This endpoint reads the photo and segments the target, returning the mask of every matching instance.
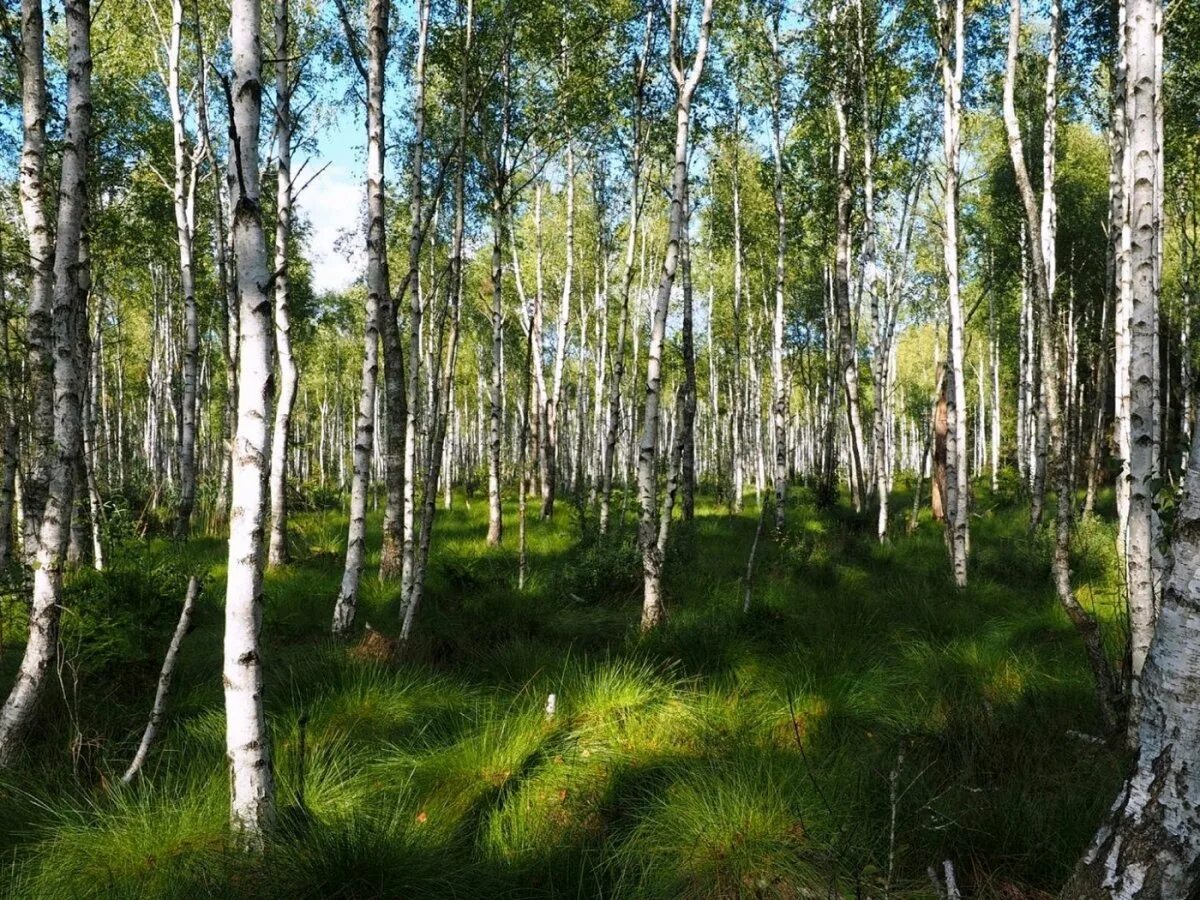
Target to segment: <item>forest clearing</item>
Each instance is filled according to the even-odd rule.
[[[1184,0],[368,0],[0,0],[0,896],[19,898],[871,898],[875,900],[1183,900],[1200,897],[1200,319],[1200,3]]]

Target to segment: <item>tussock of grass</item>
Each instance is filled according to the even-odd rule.
[[[124,547],[111,582],[80,576],[74,635],[80,695],[53,697],[20,765],[0,787],[0,839],[9,863],[6,896],[25,898],[325,897],[798,897],[816,895],[927,896],[926,865],[952,857],[971,896],[997,898],[1060,884],[1113,791],[1124,762],[1119,755],[1065,735],[1099,730],[1086,659],[1049,586],[1047,536],[1028,533],[1026,509],[997,494],[973,518],[972,584],[961,592],[951,582],[940,532],[931,522],[880,547],[871,520],[842,507],[822,512],[798,489],[782,540],[764,542],[750,612],[743,615],[740,582],[757,517],[702,505],[694,525],[677,528],[667,558],[667,623],[654,634],[639,635],[636,560],[627,523],[617,546],[605,549],[567,508],[552,521],[529,520],[530,580],[517,592],[515,546],[484,548],[484,503],[439,514],[427,593],[412,643],[401,661],[375,659],[325,637],[346,541],[344,515],[336,510],[298,513],[293,519],[293,562],[266,577],[267,702],[280,804],[280,826],[262,858],[243,854],[229,843],[220,668],[223,544],[212,538]],[[138,785],[116,785],[144,724],[159,660],[179,605],[178,576],[197,569],[209,573],[195,631],[184,646],[168,723]],[[1123,644],[1111,525],[1095,518],[1080,525],[1073,564],[1080,600],[1099,614],[1114,660]],[[365,576],[360,620],[391,636],[398,630],[397,586]],[[143,615],[135,666],[123,665],[119,595],[126,581]],[[369,518],[368,566],[378,562],[378,517]],[[888,790],[894,776],[900,792],[893,844]],[[78,722],[87,750],[71,760],[72,721]],[[16,654],[4,654],[0,667],[11,676]],[[556,715],[544,713],[549,693],[557,695]]]
[[[799,770],[738,760],[720,766],[705,764],[678,767],[670,784],[644,799],[644,812],[619,849],[616,862],[624,871],[624,879],[639,895],[693,898],[708,897],[794,897],[822,887],[823,877],[806,852],[808,841],[802,812],[797,801],[803,794]]]

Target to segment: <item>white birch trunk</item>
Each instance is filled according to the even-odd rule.
[[[194,161],[188,151],[180,84],[180,57],[183,22],[183,0],[173,0],[171,29],[168,47],[167,89],[172,121],[174,162],[173,201],[180,266],[180,284],[183,302],[184,340],[182,367],[181,422],[179,459],[180,477],[180,493],[175,530],[177,539],[185,539],[190,531],[190,522],[195,502],[196,477],[197,376],[199,353],[199,328],[196,304],[193,259]],[[188,188],[189,176],[192,180],[192,189]]]
[[[21,77],[23,138],[19,177],[20,201],[28,247],[31,273],[26,308],[26,347],[29,385],[32,407],[30,414],[31,435],[35,449],[31,466],[22,480],[24,554],[28,562],[35,560],[42,511],[45,501],[53,435],[53,408],[54,384],[51,329],[54,252],[54,235],[48,219],[48,200],[45,179],[47,101],[43,53],[44,25],[42,5],[34,0],[21,0]]]
[[[671,66],[677,93],[673,175],[668,237],[654,307],[647,357],[647,375],[642,434],[639,447],[637,471],[639,512],[639,541],[643,558],[644,591],[641,627],[644,632],[657,626],[665,616],[662,598],[662,554],[658,532],[655,472],[659,439],[662,348],[669,302],[677,267],[683,222],[683,207],[687,175],[689,119],[691,101],[701,76],[708,47],[712,21],[712,0],[705,0],[701,19],[700,34],[691,68],[685,76],[679,60],[680,26],[677,0],[672,0],[670,11]]]
[[[260,204],[259,146],[262,82],[261,9],[258,0],[233,0],[231,24],[232,77],[231,94],[231,148],[236,172],[233,211],[233,236],[238,277],[241,331],[238,388],[238,412],[233,463],[223,671],[226,715],[226,745],[231,777],[231,826],[251,848],[260,848],[275,818],[274,786],[269,732],[265,721],[261,648],[263,538],[273,385],[271,304],[266,292],[269,273]]]
[[[940,60],[943,88],[944,155],[946,166],[944,206],[943,248],[949,315],[950,381],[947,397],[948,401],[947,506],[946,514],[953,574],[958,587],[966,586],[969,545],[969,487],[967,467],[967,410],[965,385],[964,318],[959,282],[958,196],[961,113],[961,87],[965,55],[963,0],[938,0],[937,8],[940,34]]]
[[[365,557],[366,515],[376,423],[375,415],[379,357],[379,322],[381,307],[389,311],[386,259],[383,185],[384,161],[383,108],[387,43],[387,4],[382,0],[374,0],[367,6],[368,60],[366,66],[368,151],[366,177],[370,220],[367,238],[367,293],[364,323],[364,342],[360,392],[352,442],[352,471],[346,558],[332,622],[332,633],[337,637],[346,637],[353,625],[357,609],[359,586]]]
[[[1141,700],[1136,728],[1138,761],[1061,896],[1064,900],[1180,898],[1196,895],[1200,856],[1200,769],[1194,763],[1195,749],[1200,743],[1200,578],[1200,432],[1193,440],[1190,461],[1184,477],[1184,498],[1177,511],[1172,549],[1173,567],[1165,583],[1162,607],[1140,678]],[[1130,32],[1137,45],[1153,39],[1154,0],[1130,0]],[[1150,36],[1136,33],[1141,29],[1151,30]]]
[[[270,477],[271,522],[268,558],[270,566],[288,563],[287,528],[288,515],[287,500],[288,452],[292,416],[299,376],[292,350],[289,298],[288,249],[291,232],[292,199],[291,152],[292,133],[291,106],[292,87],[289,62],[289,0],[276,0],[274,23],[275,51],[275,125],[277,168],[277,209],[274,254],[274,286],[275,344],[280,380],[272,439]]]
[[[129,784],[136,778],[147,758],[151,747],[165,719],[166,709],[179,652],[183,639],[191,629],[191,623],[200,588],[200,580],[194,576],[189,579],[186,595],[177,625],[167,650],[158,681],[151,714],[134,758],[122,777],[124,783]]]
[[[775,530],[781,534],[785,524],[788,471],[786,429],[789,393],[783,370],[783,350],[785,263],[787,245],[786,216],[783,193],[783,160],[782,83],[784,75],[780,38],[781,7],[775,11],[770,39],[772,63],[771,104],[774,174],[773,193],[776,221],[776,251],[774,281],[774,307],[772,321],[772,370],[773,392],[772,415],[774,447]],[[857,400],[857,370],[855,366],[853,380]],[[841,192],[839,188],[839,212],[841,208]],[[839,163],[844,158],[839,154]]]
[[[411,146],[410,230],[408,253],[409,273],[406,281],[410,296],[408,382],[406,399],[402,531],[401,593],[406,598],[411,591],[415,560],[414,530],[415,522],[415,485],[417,474],[417,438],[420,410],[422,314],[419,265],[423,236],[422,228],[423,188],[422,172],[425,131],[425,101],[426,79],[425,69],[431,0],[418,0],[417,44],[414,65],[413,104],[414,134]]]
[[[1160,190],[1157,80],[1157,4],[1152,0],[1126,0],[1125,44],[1127,56],[1125,108],[1126,140],[1125,154],[1128,231],[1129,309],[1129,434],[1126,563],[1130,635],[1130,740],[1135,741],[1141,692],[1140,679],[1154,629],[1156,602],[1155,542],[1159,531],[1154,493],[1157,474],[1159,432],[1156,413],[1158,398],[1158,271],[1161,254],[1158,195]]]
[[[630,321],[630,294],[634,275],[636,244],[642,201],[640,186],[643,144],[642,111],[649,56],[649,43],[652,33],[652,13],[647,13],[646,42],[640,57],[634,60],[635,81],[632,153],[629,216],[624,270],[621,291],[621,318],[619,324],[606,424],[605,443],[602,462],[602,484],[599,515],[599,530],[602,535],[608,533],[613,479],[621,410],[621,393],[624,381],[626,332]]]
[[[66,127],[61,168],[57,222],[53,260],[53,286],[50,316],[53,356],[53,402],[48,423],[35,420],[34,434],[49,431],[53,441],[45,450],[51,461],[44,511],[37,519],[36,547],[28,638],[19,670],[0,715],[0,768],[11,764],[43,691],[56,657],[62,599],[63,571],[69,535],[74,495],[76,459],[81,451],[81,369],[75,333],[82,271],[80,249],[87,204],[87,174],[91,119],[91,81],[90,10],[88,0],[68,0],[66,7],[67,77]],[[37,35],[27,34],[24,42],[26,61],[37,58],[36,71],[41,73],[42,41],[39,17],[23,7],[24,24],[39,24]],[[47,412],[35,402],[35,417]]]
[[[558,479],[559,410],[562,394],[574,267],[574,233],[575,213],[574,190],[575,171],[573,143],[568,139],[566,150],[565,189],[566,197],[565,250],[566,255],[562,289],[557,321],[556,342],[551,385],[545,399],[544,475],[541,517],[545,519],[552,518]]]

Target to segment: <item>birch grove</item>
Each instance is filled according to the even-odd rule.
[[[232,0],[228,5],[178,0],[9,0],[0,4],[0,646],[8,693],[0,714],[0,764],[28,794],[12,833],[34,833],[44,812],[78,791],[102,819],[174,796],[180,764],[227,768],[229,857],[246,885],[276,877],[281,848],[337,838],[350,805],[404,783],[394,814],[344,826],[386,844],[460,826],[488,831],[437,852],[504,858],[504,888],[526,886],[512,820],[545,799],[525,783],[545,760],[605,760],[603,803],[571,779],[553,780],[563,816],[541,815],[573,848],[606,834],[576,860],[604,893],[714,896],[716,890],[897,896],[963,888],[964,896],[1181,897],[1196,893],[1200,832],[1190,759],[1200,704],[1196,623],[1199,498],[1200,14],[1179,0],[978,4],[895,0],[689,0],[560,6],[525,0]],[[742,754],[806,774],[794,784],[714,765],[712,778],[742,778],[724,797],[781,804],[725,841],[678,826],[703,853],[663,862],[646,835],[674,834],[667,819],[607,831],[626,759],[584,748],[594,726],[639,728],[621,697],[597,714],[596,661],[636,653],[654,687],[646,716],[694,704],[704,691],[764,691],[744,723],[717,728],[693,709],[655,737],[660,755],[715,754],[733,733]],[[965,858],[913,860],[914,851],[982,809],[1002,821],[975,775],[1000,769],[1036,801]],[[1055,793],[1081,771],[1118,796],[1097,824]],[[476,723],[522,702],[537,693],[527,753]],[[883,774],[883,796],[825,796],[840,779],[842,763]],[[472,677],[450,713],[422,694],[428,683],[471,665]],[[1005,842],[1047,843],[1045,797],[1075,817],[1043,857]],[[734,865],[742,849],[796,862],[784,872]],[[422,768],[445,743],[462,750],[462,773]],[[431,798],[453,781],[476,819],[447,824],[461,810]],[[22,885],[74,868],[21,862]],[[63,845],[41,837],[14,843],[13,860]],[[37,783],[61,758],[70,760],[70,786]],[[225,739],[197,752],[211,712]],[[661,790],[662,817],[680,801],[674,781]],[[840,826],[801,818],[814,801]],[[1041,736],[1018,752],[1006,743],[1016,733]],[[147,838],[146,859],[175,858]],[[355,801],[330,800],[352,779]],[[551,842],[531,830],[525,853]]]

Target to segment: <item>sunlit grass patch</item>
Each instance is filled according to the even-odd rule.
[[[470,831],[501,794],[511,791],[548,750],[557,730],[555,724],[547,719],[542,709],[530,703],[527,695],[513,699],[481,702],[463,715],[466,719],[458,739],[446,744],[433,739],[405,747],[391,747],[378,757],[368,770],[371,783],[387,791],[389,785],[405,784],[418,807],[415,816],[423,827],[447,840],[464,829]]]
[[[616,859],[630,896],[715,897],[794,897],[807,887],[821,886],[822,875],[806,857],[806,830],[802,813],[793,803],[801,794],[800,773],[748,760],[738,759],[678,767],[669,773],[670,783],[646,797],[640,818],[619,847]]]
[[[61,801],[46,809],[47,815],[36,842],[15,872],[14,895],[35,898],[176,897],[182,884],[204,884],[228,850],[227,795],[223,772],[189,772],[164,780],[162,787],[147,783],[114,790],[106,796]]]

